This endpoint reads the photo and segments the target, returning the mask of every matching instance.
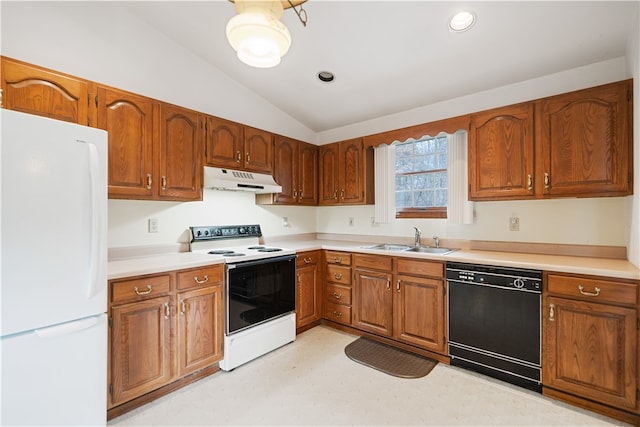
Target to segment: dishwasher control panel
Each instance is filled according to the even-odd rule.
[[[456,281],[471,284],[500,287],[539,293],[542,291],[542,272],[538,270],[534,270],[515,268],[448,262],[446,269],[446,276],[448,281]]]

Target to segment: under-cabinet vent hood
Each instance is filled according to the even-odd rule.
[[[282,187],[276,183],[274,179],[271,175],[206,166],[204,168],[204,187],[218,190],[247,191],[259,194],[266,193],[281,193]]]

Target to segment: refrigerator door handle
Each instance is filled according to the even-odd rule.
[[[90,142],[78,140],[78,142],[83,142],[87,144],[89,156],[89,162],[91,201],[91,244],[90,267],[90,281],[88,285],[88,298],[91,298],[97,294],[100,285],[102,274],[101,269],[102,264],[100,259],[102,255],[100,244],[104,237],[101,231],[103,218],[99,214],[102,210],[102,205],[100,182],[100,173],[99,154],[97,146]]]
[[[98,315],[93,317],[87,318],[76,321],[64,323],[59,325],[37,329],[34,331],[39,338],[47,338],[65,335],[93,327],[98,323]]]

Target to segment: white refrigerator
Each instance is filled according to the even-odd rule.
[[[106,425],[107,375],[107,133],[97,129],[7,110],[0,110],[1,203],[0,208],[0,426],[18,425]]]

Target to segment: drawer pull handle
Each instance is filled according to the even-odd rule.
[[[185,315],[186,311],[186,302],[183,298],[180,302],[181,302],[181,310],[180,314],[183,316]]]
[[[162,176],[161,179],[162,186],[162,190],[166,190],[167,188],[167,180],[166,176]]]
[[[169,319],[170,315],[170,308],[169,303],[164,303],[165,313],[164,317],[166,318],[164,319]]]
[[[151,189],[152,187],[152,176],[151,174],[147,174],[147,189]]]
[[[304,258],[303,260],[305,264],[309,264],[313,261],[312,258]]]
[[[147,295],[151,293],[152,291],[152,287],[151,285],[147,285],[147,290],[145,291],[140,291],[138,287],[137,286],[133,289],[136,294],[140,296]]]
[[[387,291],[391,291],[391,280],[389,279],[387,279],[387,284],[386,289]]]
[[[334,292],[333,291],[333,295],[335,299],[340,300],[342,295],[340,293]]]
[[[340,318],[342,315],[342,313],[340,312],[333,311],[333,315],[338,318]]]
[[[527,188],[528,190],[532,190],[533,188],[533,178],[531,174],[528,174],[527,177]]]
[[[545,189],[549,189],[550,187],[550,177],[549,173],[545,172],[544,175],[544,187]]]
[[[601,290],[599,287],[595,287],[595,292],[584,291],[584,287],[581,285],[579,285],[578,288],[580,294],[587,296],[591,296],[595,297],[600,295]]]
[[[207,283],[209,279],[208,275],[204,275],[202,280],[201,280],[196,276],[194,276],[194,281],[198,284],[202,284]]]
[[[341,257],[334,257],[333,260],[334,263],[341,263]]]
[[[250,163],[250,153],[246,153],[246,162],[247,164]]]
[[[342,274],[340,273],[333,273],[333,277],[337,280],[340,280],[342,278]]]
[[[236,156],[236,162],[239,163],[240,163],[242,158],[241,153],[240,151],[237,151]]]
[[[553,322],[555,319],[555,306],[554,304],[550,304],[549,309],[549,321]]]
[[[396,290],[399,294],[400,292],[400,290],[401,280],[398,280],[396,286]]]

